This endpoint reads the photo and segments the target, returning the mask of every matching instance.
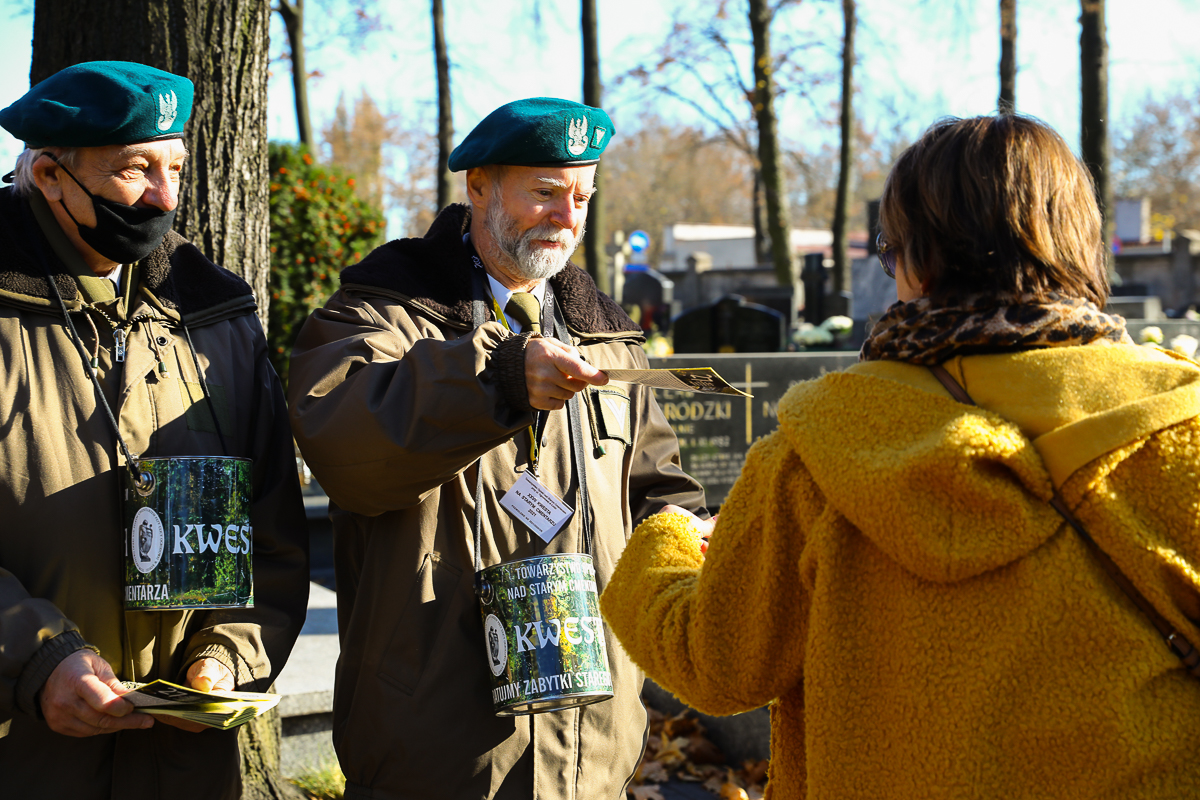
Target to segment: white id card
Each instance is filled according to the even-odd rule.
[[[539,482],[530,472],[526,471],[512,488],[498,501],[505,510],[536,533],[544,542],[550,542],[575,512]]]

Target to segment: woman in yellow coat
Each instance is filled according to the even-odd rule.
[[[628,653],[660,684],[703,712],[728,715],[771,703],[772,755],[769,798],[1200,798],[1200,684],[1049,502],[1057,491],[1095,541],[1177,632],[1200,643],[1200,366],[1178,355],[1133,345],[1120,318],[1102,313],[1108,291],[1101,223],[1088,173],[1053,130],[1030,118],[1003,116],[939,122],[901,156],[888,179],[880,206],[882,262],[895,275],[899,300],[873,329],[856,367],[795,386],[779,405],[779,429],[756,444],[714,527],[683,513],[660,513],[638,528],[602,597],[603,611]],[[928,369],[940,363],[979,406],[958,403]]]

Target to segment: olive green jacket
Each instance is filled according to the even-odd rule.
[[[393,241],[342,274],[342,289],[306,323],[292,352],[289,393],[293,427],[305,459],[333,502],[341,646],[334,702],[334,741],[348,781],[346,798],[620,798],[643,748],[647,717],[638,697],[644,677],[610,636],[607,641],[616,698],[579,709],[503,718],[494,715],[484,633],[474,589],[474,496],[478,469],[483,469],[483,566],[539,555],[581,551],[580,513],[546,545],[503,510],[497,502],[528,467],[530,414],[524,389],[523,336],[514,336],[497,320],[471,326],[472,260],[461,239],[469,220],[462,205],[444,210],[424,239]],[[704,491],[680,469],[677,441],[647,387],[612,384],[587,392],[584,432],[588,486],[595,518],[595,557],[600,587],[606,583],[635,523],[670,502],[701,510]],[[596,367],[645,367],[641,331],[577,268],[571,264],[550,282],[575,344]],[[539,469],[541,482],[572,507],[578,507],[564,410],[548,414]]]
[[[40,195],[30,204],[4,188],[0,193],[0,500],[0,734],[0,793],[6,796],[103,797],[236,797],[240,791],[236,732],[188,734],[159,723],[149,730],[75,739],[52,733],[40,716],[37,693],[58,662],[87,643],[96,646],[122,680],[182,680],[188,666],[199,657],[212,656],[233,670],[241,689],[265,691],[283,666],[304,618],[307,592],[307,536],[281,389],[266,356],[266,345],[249,287],[174,233],[123,278],[121,297],[115,297],[111,281],[91,275],[56,225]],[[252,458],[255,608],[217,611],[124,611],[122,602],[124,535],[118,484],[125,459],[43,269],[47,262],[89,357],[96,355],[102,386],[131,452],[140,456],[224,455],[180,319],[185,319],[205,373],[229,455]],[[115,363],[113,326],[137,318],[128,331],[126,360]]]

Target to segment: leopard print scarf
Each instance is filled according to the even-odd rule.
[[[1103,313],[1091,302],[1077,298],[1051,296],[1044,300],[1022,298],[1010,304],[977,297],[949,306],[936,306],[927,298],[892,305],[875,326],[861,348],[860,360],[891,360],[923,365],[939,364],[955,356],[1011,352],[1050,347],[1096,344],[1134,343],[1126,332],[1123,317]]]

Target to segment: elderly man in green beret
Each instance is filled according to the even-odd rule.
[[[134,711],[122,682],[174,681],[199,689],[266,690],[284,663],[303,621],[307,591],[306,536],[282,391],[270,366],[251,288],[171,230],[187,153],[182,138],[194,95],[191,81],[141,64],[92,61],[57,72],[0,112],[0,126],[27,144],[10,176],[16,185],[0,189],[0,425],[0,786],[5,796],[83,798],[236,798],[241,792],[236,732],[218,732]],[[252,609],[128,610],[124,556],[148,531],[125,529],[122,480],[135,460],[169,455],[253,458],[251,511],[255,587]],[[181,548],[179,529],[164,535]]]
[[[615,132],[605,111],[553,97],[508,103],[485,118],[451,154],[450,169],[465,172],[468,203],[445,208],[423,238],[389,242],[343,272],[341,290],[307,321],[292,352],[289,395],[293,429],[307,461],[332,500],[341,646],[334,703],[334,738],[350,798],[621,798],[642,752],[647,717],[638,697],[644,677],[595,618],[565,617],[557,597],[543,598],[544,626],[507,630],[493,615],[485,626],[476,592],[478,569],[535,557],[579,553],[590,555],[603,588],[634,525],[670,502],[704,513],[704,490],[680,469],[677,441],[648,388],[608,383],[604,368],[646,368],[642,331],[569,258],[582,238],[599,158]],[[594,670],[543,669],[567,650],[596,638],[601,666]],[[519,680],[534,648],[551,660]]]

